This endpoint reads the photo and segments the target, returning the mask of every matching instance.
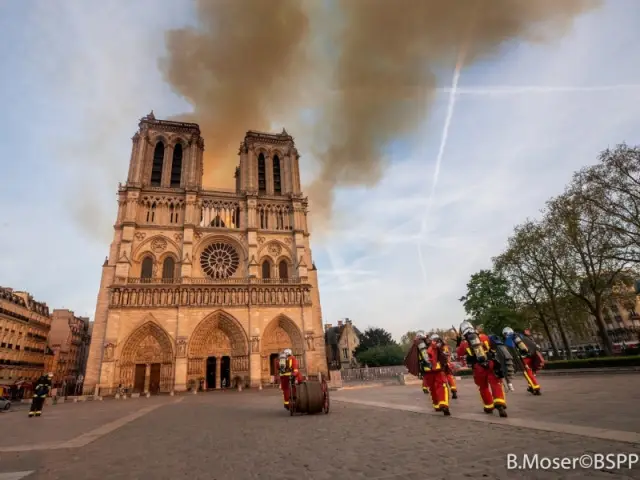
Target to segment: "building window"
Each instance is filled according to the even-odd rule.
[[[271,269],[270,261],[266,260],[262,263],[262,278],[265,279],[270,279]]]
[[[168,257],[164,260],[163,265],[163,269],[162,278],[166,280],[170,280],[174,279],[175,271],[175,262],[173,258],[172,257]]]
[[[140,278],[144,280],[148,280],[152,278],[153,270],[153,259],[148,256],[143,259],[142,263],[141,274]]]
[[[181,183],[181,179],[182,161],[183,152],[182,145],[178,143],[175,145],[173,153],[172,165],[171,169],[170,186],[173,188],[179,188]]]
[[[266,176],[265,157],[261,152],[258,159],[258,187],[259,193],[266,193]]]
[[[228,244],[221,242],[216,242],[206,247],[200,257],[200,264],[203,271],[209,278],[216,279],[222,279],[231,277],[237,271],[240,262],[240,258],[234,247]]]
[[[346,360],[348,360],[349,356],[348,348],[344,348],[342,349],[343,353],[343,358]]]
[[[151,182],[150,182],[152,186],[159,186],[161,185],[163,165],[164,155],[164,144],[161,142],[157,142],[154,152],[151,176]]]
[[[279,278],[282,279],[287,279],[288,277],[288,265],[286,261],[285,260],[281,260],[278,267],[279,273]]]
[[[278,156],[274,156],[273,161],[273,170],[274,190],[275,194],[281,194],[281,178],[280,161]]]

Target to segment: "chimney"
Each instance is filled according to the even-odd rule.
[[[332,324],[327,323],[326,325],[325,323],[325,331],[327,331],[332,328]]]
[[[338,326],[341,327],[343,326],[343,321],[341,320],[338,321]]]

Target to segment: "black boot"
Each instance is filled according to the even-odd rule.
[[[498,409],[499,415],[500,417],[504,418],[508,417],[506,410],[506,406],[504,405],[500,405],[496,407]]]
[[[487,414],[493,414],[494,409],[492,408],[486,408],[485,406],[484,411]]]
[[[440,409],[444,414],[444,416],[450,416],[451,414],[449,408],[450,407],[446,407],[442,406],[444,407],[440,407]]]
[[[456,390],[452,390],[452,397],[453,399],[457,399],[458,398],[457,393],[457,391]]]

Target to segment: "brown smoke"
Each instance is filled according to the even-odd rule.
[[[184,120],[199,123],[205,140],[205,183],[227,186],[233,185],[233,170],[238,161],[238,147],[248,129],[269,131],[272,116],[283,109],[295,107],[297,102],[295,82],[299,76],[297,70],[304,71],[309,68],[303,49],[308,29],[308,20],[299,0],[196,0],[198,27],[168,31],[166,38],[168,57],[160,65],[173,89],[193,105],[194,113],[180,116]]]
[[[599,6],[600,0],[335,0],[333,4],[316,0],[305,2],[301,0],[198,0],[199,23],[198,29],[184,29],[168,33],[169,56],[166,68],[168,81],[195,107],[191,119],[200,123],[207,143],[207,171],[219,178],[222,168],[227,179],[237,161],[237,146],[247,129],[269,129],[277,105],[279,112],[301,108],[302,78],[330,67],[332,75],[321,99],[324,117],[318,124],[324,145],[310,143],[321,165],[320,174],[309,190],[315,219],[322,221],[329,217],[335,187],[346,185],[372,185],[379,180],[384,171],[381,149],[390,140],[413,132],[425,116],[436,87],[435,69],[443,67],[452,68],[462,48],[468,63],[500,53],[502,47],[511,40],[548,41],[567,32],[578,15]],[[324,14],[324,27],[320,33],[332,41],[338,53],[332,64],[311,62],[306,47],[312,39],[308,32],[313,15],[319,15],[318,3],[334,10],[332,16]],[[289,131],[295,135],[296,127],[290,126]]]

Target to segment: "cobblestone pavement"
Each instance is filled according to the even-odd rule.
[[[637,406],[640,401],[640,377],[636,374],[629,375],[541,377],[542,396],[534,397],[526,391],[526,382],[519,376],[514,382],[515,392],[507,392],[507,398],[510,418],[544,420],[548,422],[631,432],[640,432],[640,414]],[[409,385],[405,387],[388,387],[373,389],[365,388],[339,391],[334,395],[335,399],[371,401],[419,407],[430,412],[430,401],[422,392],[419,385]],[[481,412],[482,406],[477,388],[470,377],[463,377],[458,383],[460,394],[459,400],[452,400],[452,414]]]
[[[339,402],[339,398],[355,401],[359,394],[369,399],[404,395],[402,401],[412,398],[424,400],[413,387],[383,388],[335,392],[330,415],[290,417],[282,407],[279,392],[230,392],[52,406],[41,419],[28,419],[24,414],[6,415],[0,421],[10,420],[11,424],[2,436],[20,435],[18,442],[45,443],[39,437],[41,430],[47,438],[74,444],[68,438],[85,429],[85,443],[76,441],[77,448],[45,449],[32,451],[0,452],[0,480],[3,473],[33,471],[26,479],[173,479],[180,478],[216,480],[295,479],[327,480],[432,478],[436,479],[587,478],[619,479],[640,478],[640,464],[631,470],[506,471],[506,455],[528,453],[551,457],[579,456],[586,453],[640,453],[640,445],[480,422],[428,413],[417,413]],[[606,410],[623,411],[630,399],[612,393],[602,408]],[[571,398],[557,394],[554,405],[567,411],[575,410]],[[553,390],[549,381],[547,396],[532,399],[553,402]],[[462,394],[471,397],[471,384],[461,385]],[[510,411],[516,415],[517,391],[511,401]],[[136,413],[145,408],[155,408],[135,418]]]

